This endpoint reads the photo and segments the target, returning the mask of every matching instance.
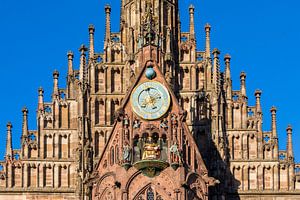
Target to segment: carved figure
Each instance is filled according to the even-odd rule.
[[[144,151],[143,150],[143,155],[142,159],[144,160],[148,160],[157,159],[160,157],[160,149],[159,145],[154,142],[152,138],[153,137],[148,137],[148,138],[145,144],[143,149]]]
[[[131,149],[129,145],[128,144],[127,142],[123,148],[123,162],[127,162],[126,163],[131,161]]]
[[[181,155],[179,150],[178,147],[177,143],[173,144],[170,148],[170,152],[172,153],[172,161],[175,162],[179,162],[180,159],[181,161]]]
[[[141,122],[137,119],[135,119],[133,123],[133,128],[136,129],[140,128]]]

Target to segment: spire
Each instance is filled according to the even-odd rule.
[[[190,5],[189,9],[190,19],[190,27],[189,25],[190,31],[190,38],[191,40],[195,40],[195,31],[194,16],[194,11],[195,9],[193,5]]]
[[[7,133],[6,148],[6,153],[5,157],[7,161],[8,160],[11,159],[13,155],[12,142],[12,125],[9,121],[7,124]]]
[[[240,77],[241,82],[241,86],[240,91],[242,96],[244,97],[248,96],[246,94],[246,73],[245,72],[241,72]]]
[[[87,74],[85,73],[87,73],[86,70],[86,53],[84,53],[88,50],[85,45],[81,45],[81,48],[80,46],[79,50],[81,54],[80,59],[80,71],[79,69],[80,73],[79,71],[80,75],[80,80],[85,80]]]
[[[94,25],[89,25],[89,46],[90,44],[89,51],[89,59],[91,59],[94,55],[94,37],[95,29]]]
[[[28,110],[25,106],[22,110],[23,116],[22,131],[22,135],[23,137],[27,137],[28,131]]]
[[[217,91],[218,94],[219,85],[220,77],[220,72],[219,59],[220,51],[216,48],[212,51],[214,57],[213,62],[213,83],[215,86],[215,88]]]
[[[38,90],[38,110],[40,111],[44,110],[44,91],[42,87],[41,86]]]
[[[211,26],[207,23],[205,27],[206,37],[206,43],[205,50],[206,58],[211,58],[210,51],[211,51],[210,48],[210,36]]]
[[[104,46],[106,47],[108,42],[110,42],[111,30],[111,18],[110,20],[111,9],[110,5],[106,5],[105,7],[106,19],[105,39],[105,43]]]
[[[226,54],[224,58],[225,63],[226,67],[225,72],[225,81],[227,85],[226,91],[227,99],[231,99],[232,97],[232,88],[231,75],[230,66],[231,56],[228,54]]]
[[[60,96],[59,95],[59,89],[58,84],[59,72],[56,70],[54,70],[53,75],[53,98],[56,97]]]
[[[288,159],[291,161],[295,160],[294,159],[293,147],[292,142],[292,126],[290,125],[289,124],[286,130],[287,130],[287,151]]]
[[[70,51],[67,53],[68,61],[68,75],[73,75],[73,61],[74,55],[72,51]]]

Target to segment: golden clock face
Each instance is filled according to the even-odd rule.
[[[148,81],[137,86],[134,90],[131,96],[131,102],[133,110],[138,116],[144,119],[149,120],[154,120],[159,118],[163,116],[168,110],[170,106],[170,95],[168,91],[161,83],[154,81]]]

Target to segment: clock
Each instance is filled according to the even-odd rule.
[[[131,98],[131,104],[134,112],[140,117],[147,120],[153,120],[158,119],[164,115],[168,110],[170,106],[170,95],[168,91],[165,86],[164,87],[161,83],[154,81],[149,81],[141,84],[136,87],[132,93]]]

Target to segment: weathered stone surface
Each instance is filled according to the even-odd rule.
[[[261,90],[255,91],[256,102],[254,106],[248,104],[245,72],[240,73],[240,90],[233,90],[230,69],[231,56],[226,54],[224,58],[224,73],[220,72],[221,62],[219,49],[211,50],[210,39],[211,25],[205,25],[205,50],[197,52],[196,45],[194,18],[195,9],[192,5],[189,9],[190,19],[189,32],[181,32],[178,16],[178,1],[162,0],[145,1],[131,0],[122,0],[121,31],[113,34],[110,27],[111,8],[106,6],[104,51],[98,54],[94,49],[94,25],[89,26],[89,47],[80,46],[80,70],[74,69],[73,62],[74,54],[69,51],[67,55],[68,69],[66,89],[58,88],[59,71],[53,71],[53,89],[51,102],[44,102],[44,92],[42,88],[38,88],[37,130],[31,131],[28,127],[28,110],[23,108],[23,123],[21,143],[21,149],[15,150],[12,146],[12,125],[7,123],[7,142],[5,160],[0,163],[0,199],[19,200],[42,200],[105,199],[127,200],[152,199],[152,195],[156,200],[181,199],[246,199],[282,200],[300,199],[300,165],[294,162],[292,139],[292,126],[287,127],[287,151],[279,151],[276,121],[276,107],[271,108],[271,130],[266,132],[262,130]],[[170,97],[170,105],[165,112],[150,120],[137,113],[133,108],[131,96],[139,84],[155,81],[165,88]],[[158,110],[156,103],[168,100],[159,100],[158,93],[149,92],[142,104]]]

